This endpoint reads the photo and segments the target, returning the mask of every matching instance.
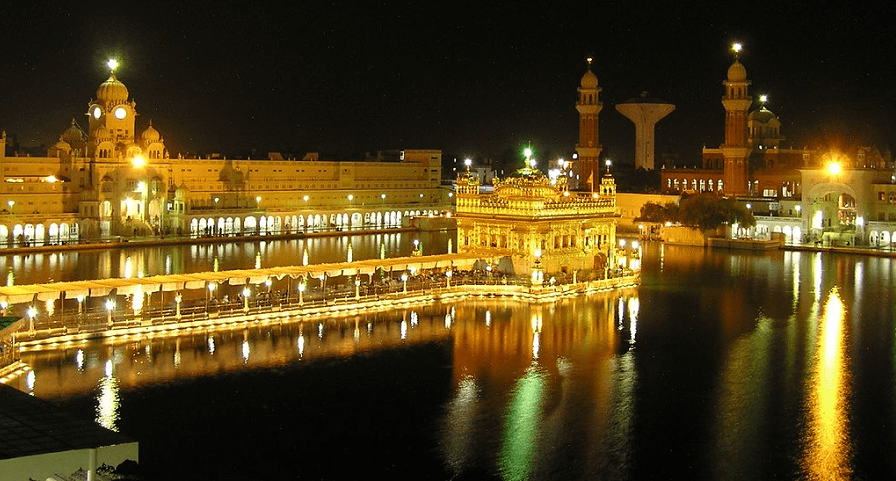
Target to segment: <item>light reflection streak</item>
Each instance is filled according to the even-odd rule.
[[[82,349],[78,349],[75,355],[75,363],[78,370],[82,372],[84,371],[84,352]]]
[[[305,339],[303,334],[301,334],[298,339],[297,342],[298,354],[301,359],[304,355],[305,343]]]
[[[321,341],[323,339],[324,329],[323,323],[319,323],[318,326],[318,337]]]
[[[810,380],[809,417],[806,450],[802,465],[812,479],[847,479],[851,474],[849,463],[850,456],[849,429],[846,414],[850,411],[847,402],[847,370],[843,339],[845,309],[837,287],[830,292],[824,310],[817,348],[815,372]]]
[[[445,453],[447,463],[457,472],[461,471],[475,456],[473,441],[477,424],[475,419],[479,390],[475,377],[468,375],[459,381],[455,396],[449,404],[446,431],[446,438]]]
[[[97,413],[96,422],[110,430],[117,431],[118,429],[116,425],[119,415],[118,411],[120,406],[119,391],[119,383],[117,378],[113,374],[113,365],[112,360],[107,360],[104,367],[105,375],[99,382],[99,391],[97,399],[96,415]]]
[[[635,343],[637,328],[637,324],[640,304],[639,303],[639,299],[637,297],[633,297],[628,300],[628,305],[630,321],[630,330],[631,336],[630,343],[633,344]]]
[[[214,355],[216,349],[214,336],[209,336],[207,343],[208,343],[208,350],[210,355]]]
[[[244,340],[242,344],[242,355],[244,364],[248,363],[250,352],[250,346],[248,340]]]
[[[485,317],[485,323],[486,327],[490,327],[491,323],[491,314],[490,310],[486,310]]]
[[[537,434],[543,417],[542,408],[544,402],[545,382],[546,375],[538,365],[533,363],[527,370],[525,375],[517,382],[507,414],[505,421],[505,429],[499,462],[501,472],[504,480],[525,480],[530,478],[533,473],[532,461],[535,457]]]
[[[408,329],[406,320],[402,320],[400,324],[400,336],[401,340],[406,340],[407,336],[407,331]]]
[[[813,269],[814,291],[816,300],[820,300],[822,295],[823,264],[822,252],[821,254],[820,252],[815,254]]]
[[[29,393],[33,395],[34,390],[36,381],[36,375],[34,370],[30,370],[26,376],[26,388]]]

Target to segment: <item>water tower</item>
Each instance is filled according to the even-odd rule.
[[[655,99],[648,98],[648,92],[642,92],[640,98],[632,99],[616,105],[616,109],[635,124],[636,130],[635,169],[642,168],[646,170],[655,170],[654,147],[654,136],[655,124],[675,109],[674,104]]]

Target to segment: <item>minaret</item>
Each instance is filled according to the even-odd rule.
[[[578,177],[577,187],[581,190],[594,190],[594,184],[598,182],[600,176],[599,169],[599,160],[601,149],[598,139],[598,116],[602,108],[602,104],[598,98],[601,90],[598,86],[598,79],[591,69],[592,57],[587,57],[587,71],[581,79],[576,107],[579,113],[579,140],[576,146],[577,160],[573,166]]]
[[[748,94],[748,88],[751,83],[747,78],[746,70],[738,59],[738,53],[741,48],[740,44],[734,44],[735,59],[733,64],[728,68],[727,80],[723,82],[725,93],[722,100],[723,105],[726,111],[725,141],[721,148],[724,159],[723,184],[723,194],[731,196],[746,195],[749,191],[748,184],[749,180],[748,159],[750,150],[748,145],[747,126],[747,113],[752,103],[752,99]]]

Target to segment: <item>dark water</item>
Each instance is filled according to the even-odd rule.
[[[111,345],[89,344],[51,353],[28,353],[25,359],[35,370],[13,385],[139,439],[142,465],[154,479],[503,479],[888,479],[896,470],[896,311],[890,296],[896,286],[896,260],[824,253],[740,253],[648,244],[645,251],[643,283],[639,288],[544,304],[485,299],[360,315],[346,319],[308,319],[298,322]]]

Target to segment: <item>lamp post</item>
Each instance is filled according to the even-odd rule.
[[[360,286],[361,282],[359,277],[357,275],[354,281],[355,287],[355,299],[358,300],[360,299]]]
[[[208,316],[209,315],[210,299],[216,289],[216,283],[214,282],[209,282],[207,287],[206,310],[206,316]]]
[[[453,273],[451,269],[447,270],[445,274],[447,282],[446,286],[449,288],[451,287],[451,279],[453,275]]]
[[[249,287],[248,286],[244,287],[244,288],[242,292],[244,304],[243,307],[244,312],[248,312],[249,308],[249,296],[251,295],[251,291]]]
[[[304,280],[299,284],[298,288],[299,294],[299,301],[300,305],[303,305],[303,294],[306,288],[306,286]]]
[[[180,293],[177,293],[176,297],[175,295],[176,311],[175,316],[177,320],[181,319],[181,307],[182,297]]]
[[[10,214],[12,214],[14,213],[13,208],[15,204],[15,201],[11,200],[10,199],[7,203],[10,210]]]
[[[407,294],[407,284],[408,276],[405,272],[403,275],[402,273],[401,279],[403,283],[403,294]]]
[[[30,305],[26,312],[29,318],[29,331],[33,332],[35,329],[35,319],[37,312],[35,307]]]
[[[105,306],[107,310],[107,325],[110,330],[113,326],[112,313],[115,307],[115,301],[110,298],[105,301]]]

